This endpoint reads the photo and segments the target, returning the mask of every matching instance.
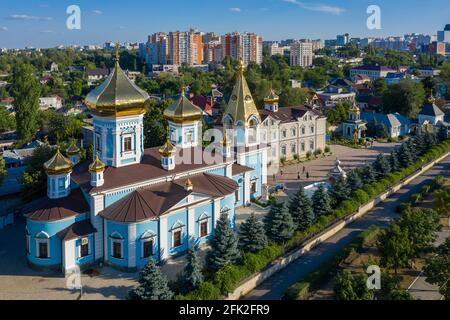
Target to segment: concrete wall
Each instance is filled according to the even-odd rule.
[[[450,156],[450,152],[435,161],[425,166],[422,170],[418,171],[365,205],[361,207],[356,213],[342,221],[336,223],[320,234],[310,240],[297,250],[279,259],[268,268],[261,272],[256,274],[237,287],[233,293],[229,294],[226,300],[236,300],[247,294],[272,275],[281,270],[304,254],[328,239],[337,233],[353,221],[359,219],[373,209],[378,204],[402,188],[410,183],[418,177],[449,156]]]

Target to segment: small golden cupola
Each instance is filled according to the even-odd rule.
[[[98,154],[97,152],[96,157],[89,167],[89,171],[91,176],[91,180],[90,182],[92,187],[99,187],[103,185],[104,183],[104,175],[105,165],[100,159]]]
[[[73,140],[66,151],[69,158],[73,165],[77,165],[79,163],[80,157],[80,150],[77,146],[75,140]]]
[[[264,98],[265,109],[274,112],[278,112],[279,104],[279,97],[272,88],[271,89],[268,96]]]
[[[257,108],[244,75],[244,64],[241,58],[236,76],[236,82],[234,87],[227,107],[224,116],[224,124],[229,125],[250,127],[255,126],[261,123],[261,119]]]
[[[165,109],[164,116],[168,122],[171,142],[181,148],[186,148],[197,147],[200,143],[201,139],[203,111],[195,105],[186,97],[184,88],[182,88],[180,97],[176,102]],[[185,125],[189,124],[189,126]]]
[[[175,169],[175,163],[176,147],[172,144],[168,138],[165,144],[159,149],[160,157],[161,155],[161,165],[165,170],[170,171]]]
[[[44,163],[44,168],[47,174],[47,194],[50,199],[55,199],[67,197],[70,193],[71,188],[70,185],[70,176],[72,172],[73,166],[72,162],[68,159],[60,152],[60,149],[58,145],[56,153],[51,159]]]
[[[119,47],[116,46],[115,68],[105,81],[87,95],[85,102],[92,113],[101,116],[113,116],[117,117],[124,116],[136,115],[145,113],[146,105],[150,98],[147,92],[141,89],[130,80],[121,68],[119,64]]]
[[[191,180],[188,178],[185,183],[185,187],[184,185],[186,191],[192,191],[194,186]]]

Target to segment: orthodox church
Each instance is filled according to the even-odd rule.
[[[222,138],[213,143],[213,147],[202,148],[202,110],[190,102],[183,92],[178,100],[164,111],[164,116],[168,123],[168,134],[166,143],[161,147],[144,149],[143,119],[149,98],[148,94],[131,82],[121,68],[117,51],[115,67],[107,79],[87,96],[85,101],[93,116],[95,161],[80,162],[80,150],[73,144],[66,151],[67,157],[58,149],[54,157],[44,164],[47,175],[47,197],[34,201],[25,207],[27,260],[32,267],[68,271],[78,266],[84,268],[96,263],[103,263],[125,271],[134,271],[143,267],[149,259],[163,261],[182,254],[195,245],[201,245],[213,237],[216,222],[222,214],[227,215],[233,228],[235,227],[235,209],[249,204],[252,199],[261,197],[267,183],[267,149],[259,140],[260,117],[244,76],[244,67],[242,61],[237,71],[235,86],[223,118]]]

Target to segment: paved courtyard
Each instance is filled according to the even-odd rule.
[[[32,270],[27,266],[25,252],[24,221],[22,220],[0,231],[0,299],[61,300],[79,299],[79,291],[69,290],[66,285],[67,280],[58,272],[40,272]],[[341,146],[332,146],[332,156],[311,161],[305,164],[286,166],[282,168],[283,176],[277,174],[277,180],[286,184],[288,188],[288,194],[293,193],[298,187],[297,173],[305,166],[310,175],[309,181],[301,180],[301,183],[307,184],[325,180],[328,172],[334,164],[336,158],[341,159],[344,170],[349,170],[374,160],[379,152],[389,153],[398,144],[380,144],[376,143],[372,149],[353,149]],[[89,300],[94,299],[124,299],[128,291],[137,285],[138,273],[123,273],[108,267],[104,267],[95,270],[91,275],[83,274],[81,280],[83,287],[83,299]],[[169,262],[162,268],[169,279],[174,280],[184,267],[186,260],[182,257]],[[241,223],[253,212],[261,219],[269,210],[253,205],[248,208],[240,208],[237,212],[237,225]],[[273,184],[271,176],[268,182]],[[281,198],[289,196],[280,194]],[[205,248],[201,254],[205,256]]]

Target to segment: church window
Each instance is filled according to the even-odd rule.
[[[284,144],[281,148],[281,154],[284,156],[286,156],[287,150],[286,151],[286,147]]]
[[[44,232],[40,232],[36,237],[36,250],[37,250],[36,254],[39,259],[48,259],[50,258],[49,245],[50,238],[48,234]]]
[[[291,144],[291,153],[295,154],[297,151],[296,144]]]
[[[315,129],[314,126],[311,126],[310,128],[311,134],[314,134]]]
[[[207,236],[208,234],[208,221],[202,221],[200,224],[200,237],[202,238]]]
[[[305,142],[302,142],[301,145],[301,151],[304,152],[305,150]]]
[[[310,141],[310,150],[314,150],[314,145],[315,147],[314,142],[314,141]]]
[[[80,257],[85,257],[89,256],[89,239],[87,238],[85,238],[80,240]]]
[[[284,130],[282,130],[282,137],[285,138],[287,137],[287,132],[284,128]]]
[[[256,194],[258,191],[258,180],[257,178],[253,178],[251,182],[251,192],[252,194]]]
[[[133,150],[132,145],[132,138],[131,136],[128,136],[124,137],[124,152],[129,152]]]
[[[96,140],[95,142],[96,152],[101,152],[102,149],[101,138],[100,134],[96,133]]]
[[[153,256],[154,254],[154,240],[156,236],[156,234],[150,231],[147,231],[142,235],[141,240],[142,247],[141,256],[143,258],[148,258]]]
[[[302,127],[301,131],[302,129],[302,135],[305,135],[306,133],[305,127]]]
[[[174,248],[178,247],[182,245],[181,236],[182,232],[181,230],[177,230],[173,232],[173,246]]]
[[[115,232],[111,235],[111,254],[113,258],[119,259],[123,259],[123,238],[119,233]]]

